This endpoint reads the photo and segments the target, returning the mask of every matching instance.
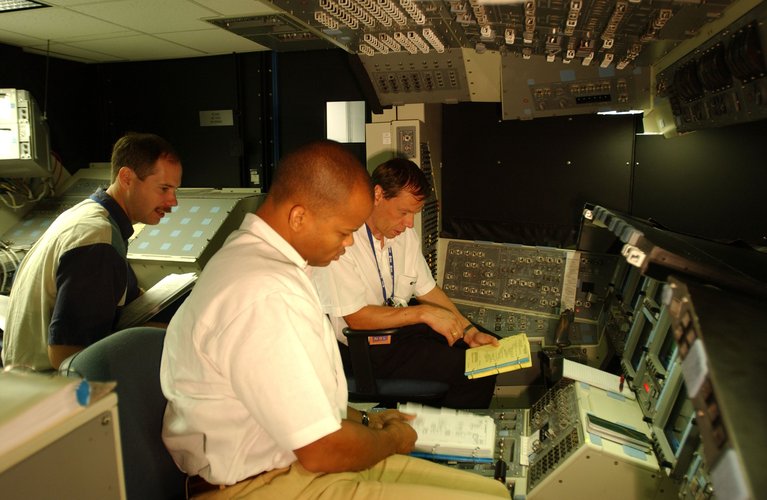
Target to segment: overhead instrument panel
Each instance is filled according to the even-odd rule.
[[[383,105],[472,101],[504,102],[504,119],[511,119],[592,112],[605,109],[615,110],[649,107],[649,84],[648,69],[654,58],[695,35],[703,25],[720,17],[732,0],[660,0],[649,2],[626,0],[484,1],[478,0],[425,1],[417,0],[272,0],[272,4],[283,10],[285,19],[305,26],[305,33],[290,35],[297,38],[318,37],[359,56]],[[247,31],[233,29],[238,19],[218,19],[216,24],[248,38]],[[504,95],[497,94],[502,82]]]
[[[583,53],[584,60],[572,64],[572,58],[561,60],[553,57],[550,63],[546,63],[543,56],[520,57],[516,54],[506,53],[502,58],[502,98],[504,119],[529,119],[537,117],[556,116],[614,111],[650,109],[651,84],[649,68],[637,66],[622,70],[612,63],[614,59],[612,53],[604,53],[599,61],[594,60],[594,52],[567,50],[573,57]],[[530,60],[537,60],[533,65]]]
[[[764,49],[767,45],[767,5],[762,4],[710,38],[707,42],[661,71],[656,77],[657,95],[669,100],[678,132],[683,132],[763,119],[767,116],[767,59]]]

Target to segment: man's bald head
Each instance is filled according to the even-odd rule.
[[[311,266],[323,266],[340,257],[348,246],[353,244],[353,234],[365,221],[372,211],[373,203],[373,190],[370,177],[358,159],[337,143],[330,141],[320,141],[305,146],[284,157],[277,168],[274,182],[265,201],[258,209],[257,214],[290,244]]]
[[[285,202],[300,203],[313,210],[323,211],[340,203],[346,203],[352,189],[361,184],[369,188],[371,199],[373,191],[369,175],[357,158],[339,144],[332,141],[318,141],[306,145],[283,157],[278,166],[269,194],[277,204]]]

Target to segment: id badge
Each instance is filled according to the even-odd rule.
[[[391,344],[391,335],[382,335],[380,336],[372,336],[368,338],[369,345],[386,345]]]

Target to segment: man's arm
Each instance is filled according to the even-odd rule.
[[[393,307],[368,305],[344,318],[348,326],[354,329],[379,329],[400,327],[420,323],[424,323],[428,325],[436,332],[442,335],[450,346],[459,339],[463,328],[461,321],[454,313],[442,307],[429,304],[421,304],[407,307]]]
[[[498,340],[493,336],[480,331],[475,327],[468,328],[472,323],[462,315],[454,304],[439,286],[435,286],[431,291],[424,295],[418,297],[419,303],[431,305],[443,308],[452,312],[460,323],[461,327],[459,331],[468,345],[472,347],[489,344],[498,346]]]
[[[415,431],[407,422],[408,416],[394,410],[385,412],[386,416],[376,417],[380,423],[381,429],[375,428],[379,425],[365,427],[360,423],[358,414],[349,413],[349,418],[342,420],[341,429],[294,451],[301,465],[309,471],[329,473],[362,470],[370,467],[387,457],[396,453],[405,454],[412,452],[417,436]]]
[[[110,244],[98,243],[69,250],[60,257],[56,278],[57,294],[49,327],[48,356],[52,366],[56,369],[65,358],[111,333],[117,311],[117,305],[124,292],[127,279],[127,267],[125,261]]]
[[[467,332],[463,332],[472,322],[462,316],[454,304],[439,287],[435,286],[427,293],[418,297],[419,305],[404,307],[366,306],[356,312],[344,317],[348,326],[355,329],[370,329],[393,328],[419,323],[425,323],[446,339],[450,346],[463,336],[466,343],[472,347],[487,344],[497,345],[497,339],[490,335],[480,332],[476,328],[472,328]]]
[[[48,357],[52,367],[55,369],[59,368],[62,362],[70,356],[82,350],[86,346],[66,345],[48,345]]]

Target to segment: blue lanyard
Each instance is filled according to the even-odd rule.
[[[387,294],[385,284],[377,258],[374,241],[370,229],[366,223],[366,228],[377,269],[379,276],[384,302],[384,305],[391,305],[394,293],[392,289],[391,297],[387,298]],[[394,289],[394,281],[395,277],[394,270],[394,266],[392,250],[389,246],[388,251],[389,265],[392,282],[392,286]]]

